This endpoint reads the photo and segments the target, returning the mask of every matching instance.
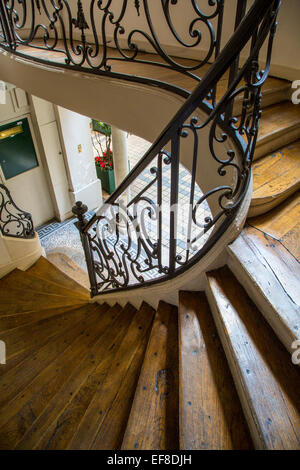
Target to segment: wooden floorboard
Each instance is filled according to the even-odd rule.
[[[180,450],[244,450],[252,448],[252,443],[240,403],[227,362],[212,316],[205,294],[198,292],[180,292],[179,297],[179,391],[180,433]]]
[[[177,308],[160,301],[152,328],[143,364],[122,445],[123,450],[141,449],[146,450],[170,450],[178,448],[178,345],[177,322]]]

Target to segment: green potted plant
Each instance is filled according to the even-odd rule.
[[[93,119],[92,127],[94,131],[92,139],[93,145],[98,155],[95,157],[95,161],[97,176],[101,181],[103,189],[110,195],[115,189],[115,181],[113,163],[113,154],[111,148],[111,126],[100,121],[95,121],[97,124],[97,131],[95,128]]]

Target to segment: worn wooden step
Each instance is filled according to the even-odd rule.
[[[294,257],[300,262],[300,192],[298,191],[277,207],[266,214],[253,218],[248,219],[248,224],[267,234],[281,242]]]
[[[10,289],[9,295],[0,285],[0,316],[13,315],[17,313],[22,313],[38,311],[50,308],[58,308],[78,305],[78,303],[86,304],[86,300],[82,299],[82,300],[77,297],[65,296],[27,291],[15,288]]]
[[[252,443],[247,426],[222,346],[218,336],[208,303],[204,293],[196,292],[180,292],[179,297],[179,406],[180,450],[231,450],[252,449]]]
[[[300,265],[294,258],[278,241],[251,227],[246,227],[235,241],[227,248],[230,255],[228,263],[230,268],[245,288],[288,351],[293,352],[292,344],[295,340],[300,339]]]
[[[299,412],[300,402],[299,389],[300,383],[299,368],[292,363],[290,354],[286,351],[247,294],[227,267],[207,274],[208,286],[207,293],[216,324],[235,382],[254,443],[257,449],[283,450],[300,450],[300,419]]]
[[[178,346],[177,323],[177,308],[160,301],[153,325],[133,403],[122,445],[123,450],[135,449],[146,450],[154,449],[158,450],[173,449],[178,449]]]
[[[102,310],[102,315],[105,314],[99,321],[91,324],[76,336],[69,346],[66,347],[46,368],[42,369],[38,375],[13,399],[4,405],[1,410],[0,427],[0,449],[13,449],[16,444],[33,422],[40,414],[47,404],[60,388],[70,375],[80,361],[89,354],[89,350],[104,332],[111,325],[111,317],[106,315]]]
[[[36,447],[38,449],[65,449],[76,432],[78,426],[95,394],[102,384],[109,372],[110,365],[130,325],[130,321],[135,311],[128,305],[126,310],[122,312],[120,321],[117,329],[112,327],[107,340],[106,350],[103,354],[103,345],[99,346],[95,353],[98,358],[94,367],[87,379],[60,415],[48,428]],[[108,449],[117,449],[124,432],[124,422],[126,423],[129,413],[133,393],[142,359],[140,348],[126,376],[125,388],[123,382],[112,405],[109,409],[102,408],[98,411],[104,415],[105,431],[103,438],[108,445]],[[130,382],[130,378],[135,374],[135,379],[132,385]],[[138,367],[138,371],[131,373],[134,366]],[[56,429],[60,423],[59,430]]]
[[[12,329],[27,325],[38,321],[60,315],[69,311],[73,310],[82,306],[82,304],[77,304],[79,305],[66,306],[54,309],[50,308],[38,311],[22,313],[18,313],[11,315],[4,315],[0,316],[0,334]]]
[[[248,217],[256,216],[267,212],[277,206],[300,188],[300,139],[292,144],[262,158],[253,164],[253,193]]]
[[[78,362],[75,369],[46,407],[37,419],[33,422],[19,442],[16,447],[25,449],[42,448],[48,449],[57,448],[65,448],[76,431],[77,427],[87,408],[93,395],[103,380],[109,368],[120,340],[126,333],[130,320],[135,313],[135,309],[128,305],[124,310],[118,305],[116,305],[106,313],[115,317],[109,329],[108,327],[98,342],[96,342],[90,350],[86,358]]]
[[[120,449],[121,447],[134,396],[147,345],[148,339],[146,334],[141,340],[140,344],[137,349],[126,375],[126,380],[123,381],[115,398],[112,406],[108,411],[94,440],[90,448],[92,450],[103,450]]]
[[[90,449],[101,429],[107,413],[112,407],[118,393],[123,382],[126,378],[136,354],[146,335],[148,337],[149,331],[153,318],[152,314],[149,314],[149,309],[141,308],[135,315],[121,344],[113,359],[109,372],[96,392],[87,409],[73,438],[68,446],[68,449]]]
[[[6,291],[1,295],[9,300],[11,299],[15,299],[14,295],[15,289],[22,290],[23,294],[37,293],[75,298],[79,301],[89,301],[89,295],[76,294],[71,290],[64,287],[54,282],[37,277],[21,270],[16,269],[1,279],[1,289]]]
[[[32,351],[38,348],[54,335],[61,330],[64,330],[78,320],[83,316],[81,308],[65,312],[58,316],[43,319],[8,331],[1,334],[2,339],[6,345],[6,349],[7,363],[17,355],[28,349]]]
[[[28,273],[37,277],[54,282],[78,295],[85,297],[83,298],[89,297],[90,294],[88,289],[85,288],[59,269],[52,263],[46,258],[42,256],[33,266],[26,271]]]
[[[17,364],[14,363],[14,359],[8,360],[6,365],[1,366],[0,385],[0,407],[19,393],[25,386],[33,380],[35,376],[39,374],[41,370],[49,365],[79,334],[83,334],[84,329],[89,325],[98,322],[101,315],[95,306],[86,306],[81,309],[81,319],[69,324],[65,324],[65,330],[59,329],[57,333],[55,334],[37,350],[31,349],[27,349],[22,360],[18,360]]]
[[[270,106],[263,110],[262,117],[260,121],[257,144],[254,156],[255,160],[269,154],[274,151],[293,142],[299,138],[300,132],[300,113],[299,106],[296,106],[287,100],[286,102]]]
[[[88,290],[90,289],[90,284],[88,275],[86,271],[84,270],[69,257],[63,253],[59,252],[52,252],[47,255],[48,260],[60,270],[70,278],[75,280],[75,282],[79,284],[84,288]]]

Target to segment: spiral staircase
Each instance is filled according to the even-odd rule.
[[[262,93],[262,113],[254,152],[251,139],[242,153],[246,159],[253,148],[253,193],[249,196],[250,173],[246,164],[243,175],[249,175],[248,184],[241,184],[233,198],[236,208],[232,214],[227,205],[217,222],[209,222],[213,241],[183,269],[173,260],[173,271],[161,272],[159,282],[128,283],[122,287],[118,277],[103,288],[99,288],[99,273],[89,230],[103,219],[99,212],[90,222],[85,219],[85,209],[80,203],[73,209],[76,214],[89,269],[93,298],[86,289],[43,257],[25,271],[15,270],[0,280],[0,339],[6,343],[6,364],[0,366],[0,449],[106,449],[139,450],[246,449],[295,450],[300,448],[299,375],[297,348],[300,340],[299,258],[300,112],[289,100],[290,83],[270,78],[265,81]],[[135,177],[157,158],[158,167],[178,150],[172,139],[171,148],[162,153],[162,148],[169,142],[169,126],[111,199],[112,206]],[[182,123],[196,111],[190,96],[177,114],[186,113]],[[197,107],[205,88],[205,77],[198,93]],[[238,219],[240,224],[227,235],[231,225]],[[97,241],[101,253],[106,253],[106,246]],[[220,213],[211,202],[213,218]],[[242,112],[241,102],[233,105]],[[262,1],[255,3],[266,9]],[[228,103],[223,112],[228,112]]]

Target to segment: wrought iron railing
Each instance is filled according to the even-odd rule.
[[[35,234],[32,218],[30,213],[24,211],[18,208],[18,207],[14,202],[10,193],[6,186],[0,183],[0,230],[2,235],[12,237],[18,238],[29,239],[34,238]]]
[[[164,0],[152,2],[145,0],[107,0],[86,2],[74,0],[65,1],[55,0],[1,0],[2,47],[12,50],[17,54],[39,61],[101,74],[110,74],[131,80],[130,70],[127,74],[115,72],[116,63],[132,63],[170,69],[191,78],[197,85],[201,80],[199,74],[203,67],[217,58],[221,47],[224,5],[224,0],[207,0],[205,8],[199,6],[197,0],[187,0],[185,13],[189,19],[184,29],[177,23],[182,14],[182,2],[175,0]],[[184,50],[194,50],[200,58],[189,62],[171,55],[161,39],[162,33],[177,46]],[[147,81],[155,84],[158,82],[146,73],[146,76],[135,76],[135,80]],[[42,55],[42,50],[55,53],[55,59]],[[158,29],[155,23],[159,14],[163,23]],[[210,90],[209,98],[213,103],[215,99],[214,90]],[[144,55],[145,48],[156,55]]]
[[[147,0],[118,2],[119,10],[115,10],[113,1],[89,1],[89,9],[83,8],[83,1],[71,2],[55,0],[25,1],[2,0],[0,12],[3,38],[0,47],[31,59],[100,75],[104,74],[172,89],[187,98],[185,102],[141,160],[89,222],[84,216],[88,208],[78,201],[73,211],[76,215],[86,257],[92,295],[151,284],[173,278],[192,266],[206,254],[231,224],[247,193],[261,110],[261,88],[268,75],[273,41],[280,0],[238,0],[235,16],[235,30],[224,48],[222,35],[224,9],[228,2],[221,0],[203,0],[209,13],[203,12],[196,0],[187,1],[185,5],[192,8],[194,15],[188,27],[189,42],[178,33],[172,21],[172,13],[182,3],[177,0],[161,0],[163,15],[168,30],[183,48],[199,48],[203,36],[199,24],[208,30],[209,41],[206,55],[191,65],[180,59],[174,59],[163,47]],[[149,65],[166,68],[195,80],[198,84],[192,94],[169,83],[159,81],[149,76],[130,75],[130,63]],[[127,27],[126,14],[134,12],[146,20],[147,30]],[[146,55],[139,49],[136,38],[140,34],[152,47],[157,56]],[[120,73],[114,69],[119,62],[128,63],[128,72]],[[47,58],[43,51],[56,51],[64,60]],[[181,181],[179,163],[184,163],[190,170]],[[127,47],[121,46],[120,37],[126,38]],[[79,39],[74,32],[78,29],[81,33]],[[41,30],[44,36],[37,42]],[[265,43],[267,51],[262,55]]]

